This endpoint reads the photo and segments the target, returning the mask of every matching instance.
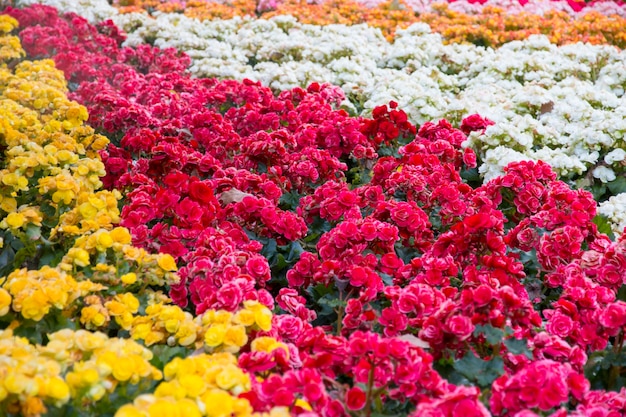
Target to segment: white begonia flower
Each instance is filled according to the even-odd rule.
[[[593,177],[599,179],[604,183],[610,182],[615,180],[616,178],[615,172],[611,168],[604,166],[597,166],[592,172]]]
[[[485,182],[489,181],[504,174],[504,167],[513,162],[528,160],[535,160],[526,155],[504,146],[499,146],[493,149],[489,149],[485,154],[485,157],[482,165],[479,166],[479,171],[483,176]]]
[[[24,7],[36,4],[43,4],[57,8],[60,12],[73,12],[85,18],[91,23],[97,23],[111,18],[118,15],[118,10],[109,4],[107,0],[15,0],[15,7]]]
[[[607,217],[609,222],[611,223],[611,227],[616,236],[621,236],[624,232],[626,228],[626,193],[622,193],[615,196],[610,197],[607,201],[603,202],[598,205],[598,213]]]
[[[624,149],[618,148],[619,149],[615,149],[604,156],[604,162],[610,165],[616,162],[626,162],[626,152]]]

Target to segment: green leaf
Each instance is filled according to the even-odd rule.
[[[595,200],[598,201],[603,201],[602,197],[603,197],[607,190],[607,189],[606,185],[605,185],[601,183],[597,184],[594,184],[591,188],[591,190],[590,190],[593,195]]]
[[[599,214],[594,217],[592,221],[598,227],[598,231],[607,235],[611,240],[615,240],[615,236],[612,230],[611,225],[606,216]]]
[[[504,374],[503,360],[499,357],[496,357],[488,361],[486,361],[475,356],[473,352],[470,351],[460,360],[453,363],[453,368],[470,381],[475,381],[480,387],[487,387],[491,385],[495,379]]]
[[[36,240],[40,239],[41,235],[41,227],[35,225],[31,223],[29,223],[26,227],[26,236],[27,236],[29,240]]]
[[[13,263],[15,256],[15,252],[11,246],[5,246],[0,252],[0,276],[4,276],[11,272],[14,268],[13,267]]]
[[[157,368],[161,369],[175,357],[186,357],[189,353],[189,349],[181,346],[156,345],[150,348],[153,352],[154,356],[150,363]]]
[[[509,352],[516,354],[523,354],[530,359],[534,358],[533,357],[532,353],[528,348],[527,341],[524,339],[516,339],[512,338],[510,339],[504,340],[504,344]]]
[[[485,337],[487,342],[491,345],[499,345],[504,337],[504,331],[498,328],[496,328],[489,324],[485,325],[477,325],[473,333],[476,336],[483,334]]]
[[[320,306],[327,306],[333,309],[346,304],[346,302],[341,300],[338,298],[336,298],[334,294],[326,294],[326,295],[322,297],[317,301]]]
[[[504,374],[504,370],[503,361],[501,357],[496,357],[491,360],[486,362],[487,365],[483,373],[477,374],[476,380],[479,385],[483,387],[487,387],[492,385],[493,381],[499,377]]]
[[[298,193],[294,191],[291,192],[282,194],[282,195],[278,203],[285,208],[291,210],[295,210],[299,205],[300,200],[302,196]]]
[[[618,176],[614,181],[607,183],[607,186],[610,191],[612,195],[615,195],[626,192],[626,177],[622,176]]]
[[[617,366],[622,367],[626,366],[626,353],[622,352],[618,353],[611,351],[609,351],[602,361],[601,366],[604,369],[608,369],[613,366]]]

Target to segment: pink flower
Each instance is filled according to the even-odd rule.
[[[447,331],[455,335],[460,341],[467,339],[473,332],[475,327],[469,318],[465,316],[461,315],[455,315],[447,320],[446,325]]]

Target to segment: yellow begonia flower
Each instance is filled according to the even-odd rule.
[[[206,345],[210,347],[217,347],[223,343],[226,335],[226,326],[222,324],[213,325],[206,331],[204,340]]]
[[[123,284],[130,285],[134,284],[137,280],[137,276],[134,272],[130,272],[121,276],[120,279],[121,280]]]
[[[26,220],[25,216],[21,213],[11,213],[6,217],[5,221],[7,225],[13,229],[17,229],[22,227],[26,221]]]
[[[210,390],[203,395],[201,400],[204,404],[207,417],[229,417],[232,415],[234,408],[234,400],[232,396],[226,392],[219,390]]]
[[[19,24],[17,20],[14,18],[8,15],[0,15],[0,32],[4,33],[8,33],[17,28]]]
[[[113,240],[115,243],[126,244],[130,244],[132,239],[130,232],[126,228],[122,227],[117,227],[112,230],[111,229],[110,235]]]
[[[0,316],[3,316],[7,314],[10,310],[12,299],[11,295],[4,289],[0,287]]]
[[[223,344],[228,345],[240,347],[245,345],[248,341],[248,336],[247,336],[245,327],[242,325],[235,325],[228,328],[225,335]]]
[[[276,349],[282,348],[285,352],[289,353],[288,347],[283,343],[279,342],[275,339],[271,337],[265,336],[261,336],[263,337],[258,337],[252,341],[251,346],[251,351],[258,351],[265,352],[269,353]]]
[[[167,254],[160,254],[157,260],[158,265],[164,270],[169,272],[172,271],[177,271],[177,267],[174,259],[171,255]]]
[[[246,309],[245,309],[238,311],[235,315],[233,321],[236,323],[241,324],[245,326],[251,326],[255,324],[255,315],[253,311]]]

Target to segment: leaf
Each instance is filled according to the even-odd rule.
[[[35,225],[31,223],[29,223],[26,227],[26,236],[27,236],[29,240],[38,240],[41,236],[41,227]]]
[[[491,360],[486,362],[487,364],[485,372],[477,375],[476,380],[478,384],[484,387],[491,386],[494,380],[504,374],[504,367],[502,358],[496,357]]]
[[[299,260],[300,256],[304,251],[304,250],[299,242],[292,242],[290,245],[290,249],[288,254],[287,257],[287,262],[291,264],[297,262],[295,261]]]
[[[269,239],[266,243],[264,243],[263,248],[260,253],[269,258],[277,253],[277,243],[275,239]]]
[[[512,338],[510,339],[504,340],[504,344],[509,352],[516,354],[523,354],[530,359],[534,358],[533,357],[532,352],[528,348],[527,341],[524,339],[516,339]]]
[[[9,273],[13,268],[13,263],[15,255],[15,251],[13,250],[11,246],[5,246],[0,252],[0,276],[3,276]]]
[[[504,331],[498,328],[496,328],[489,324],[485,325],[477,325],[473,333],[476,336],[483,334],[485,337],[487,342],[491,345],[499,345],[504,337]]]
[[[591,191],[596,201],[602,201],[602,196],[606,193],[607,189],[606,185],[600,183],[598,184],[594,184],[591,188],[590,192]]]
[[[158,345],[150,348],[152,349],[154,355],[150,363],[157,368],[161,369],[175,357],[185,357],[188,353],[188,349],[184,347],[178,346]]]
[[[294,210],[298,207],[300,200],[302,196],[298,193],[294,191],[286,193],[284,193],[281,197],[279,202],[281,205],[285,205],[289,209]]]
[[[471,379],[472,379],[486,368],[485,361],[475,356],[473,352],[470,351],[461,359],[453,363],[453,368],[463,375]]]
[[[612,195],[615,195],[626,192],[626,177],[622,176],[618,176],[614,181],[607,183],[607,186],[610,191]]]
[[[606,216],[599,214],[593,218],[593,222],[598,228],[599,232],[607,235],[611,240],[615,240],[615,237],[611,227],[611,225]]]
[[[318,300],[317,301],[319,305],[324,306],[328,306],[333,309],[346,304],[345,301],[343,301],[338,298],[333,294],[326,294]]]
[[[503,360],[499,357],[496,357],[488,361],[483,360],[475,356],[473,352],[469,351],[461,360],[454,362],[453,367],[454,369],[471,381],[475,381],[482,387],[486,387],[491,385],[495,379],[504,374]]]

